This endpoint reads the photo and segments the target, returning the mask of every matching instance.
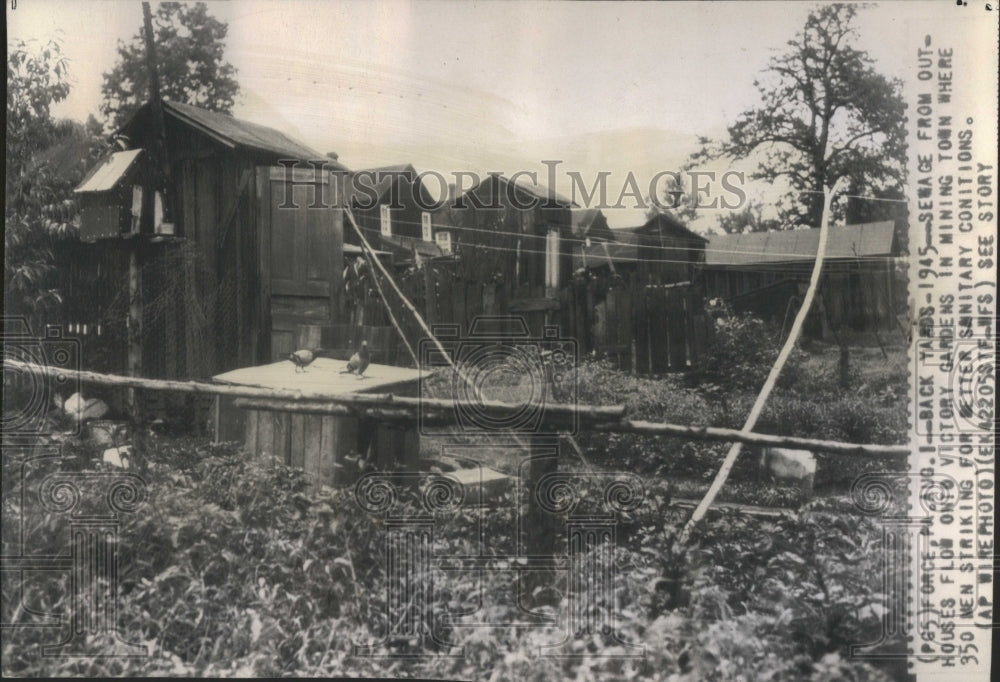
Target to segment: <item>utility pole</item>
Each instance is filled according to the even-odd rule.
[[[165,133],[162,106],[160,98],[150,3],[143,2],[144,33],[149,84],[150,105],[153,118],[154,134],[154,153],[157,171],[155,183],[147,183],[146,189],[164,188],[164,213],[168,211],[165,188],[169,169],[165,155]],[[128,286],[129,302],[127,324],[128,345],[127,358],[127,374],[136,378],[142,374],[142,324],[143,320],[142,277],[140,262],[141,218],[140,214],[138,234],[131,235],[129,246],[129,269]],[[140,411],[135,388],[127,391],[127,401],[131,419],[135,427],[140,420]]]

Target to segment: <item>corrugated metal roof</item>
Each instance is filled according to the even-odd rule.
[[[819,241],[819,228],[810,229],[712,236],[706,249],[706,265],[727,266],[812,260],[815,256]],[[876,256],[891,256],[893,251],[894,224],[891,220],[880,222],[830,227],[825,258],[834,259],[856,258]]]
[[[143,153],[141,149],[116,152],[100,161],[81,182],[74,192],[78,193],[103,192],[114,189],[120,180],[126,176],[138,158]]]

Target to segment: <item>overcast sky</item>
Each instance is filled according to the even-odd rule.
[[[618,175],[632,170],[638,175],[676,167],[692,149],[697,135],[719,135],[741,110],[755,103],[754,77],[800,28],[813,3],[783,2],[715,3],[423,2],[238,2],[210,2],[210,12],[230,26],[225,56],[237,67],[241,93],[233,114],[286,131],[322,152],[336,151],[352,169],[406,161],[438,172],[537,169],[542,159],[564,159],[567,167],[591,178],[604,168]],[[8,39],[60,37],[72,67],[72,92],[55,114],[83,120],[99,110],[101,75],[114,65],[116,41],[134,36],[141,26],[140,2],[18,0],[14,12],[7,1]],[[889,3],[864,9],[858,45],[870,52],[885,75],[905,77],[916,47],[907,22],[942,3]],[[635,212],[611,217],[613,223],[635,221]]]

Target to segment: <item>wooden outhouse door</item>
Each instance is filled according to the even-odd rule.
[[[341,312],[343,265],[343,220],[342,197],[336,182],[329,172],[316,173],[307,166],[290,172],[284,167],[258,168],[257,191],[259,199],[260,255],[263,315],[270,330],[270,361],[282,359],[295,350],[297,326],[301,324],[327,325],[337,323]]]

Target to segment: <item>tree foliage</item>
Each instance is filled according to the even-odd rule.
[[[191,104],[208,110],[230,113],[239,88],[235,68],[224,59],[224,48],[229,26],[210,15],[204,2],[189,5],[173,2],[159,4],[153,18],[160,92],[164,99]],[[111,71],[104,74],[101,111],[112,128],[119,129],[148,97],[149,81],[144,37],[141,30],[127,43],[119,41],[117,63]]]
[[[854,47],[856,6],[849,4],[833,4],[820,6],[810,13],[803,29],[788,44],[788,51],[772,60],[760,79],[754,82],[760,96],[759,104],[741,113],[728,130],[728,138],[717,141],[702,138],[702,148],[691,157],[693,162],[702,163],[720,159],[751,159],[759,164],[749,178],[788,186],[788,192],[777,202],[778,219],[785,228],[801,225],[817,226],[821,223],[825,187],[844,176],[851,178],[852,193],[887,197],[901,193],[905,170],[904,102],[901,96],[901,81],[878,74],[868,53]],[[839,202],[837,218],[844,218],[844,202]]]
[[[100,141],[94,137],[92,128],[72,121],[56,121],[50,109],[68,96],[67,63],[58,41],[39,42],[19,40],[8,45],[7,70],[7,94],[5,232],[5,260],[4,289],[7,314],[26,315],[38,324],[43,314],[59,304],[61,300],[54,278],[55,270],[53,249],[60,240],[75,235],[78,211],[71,191],[98,152]]]

